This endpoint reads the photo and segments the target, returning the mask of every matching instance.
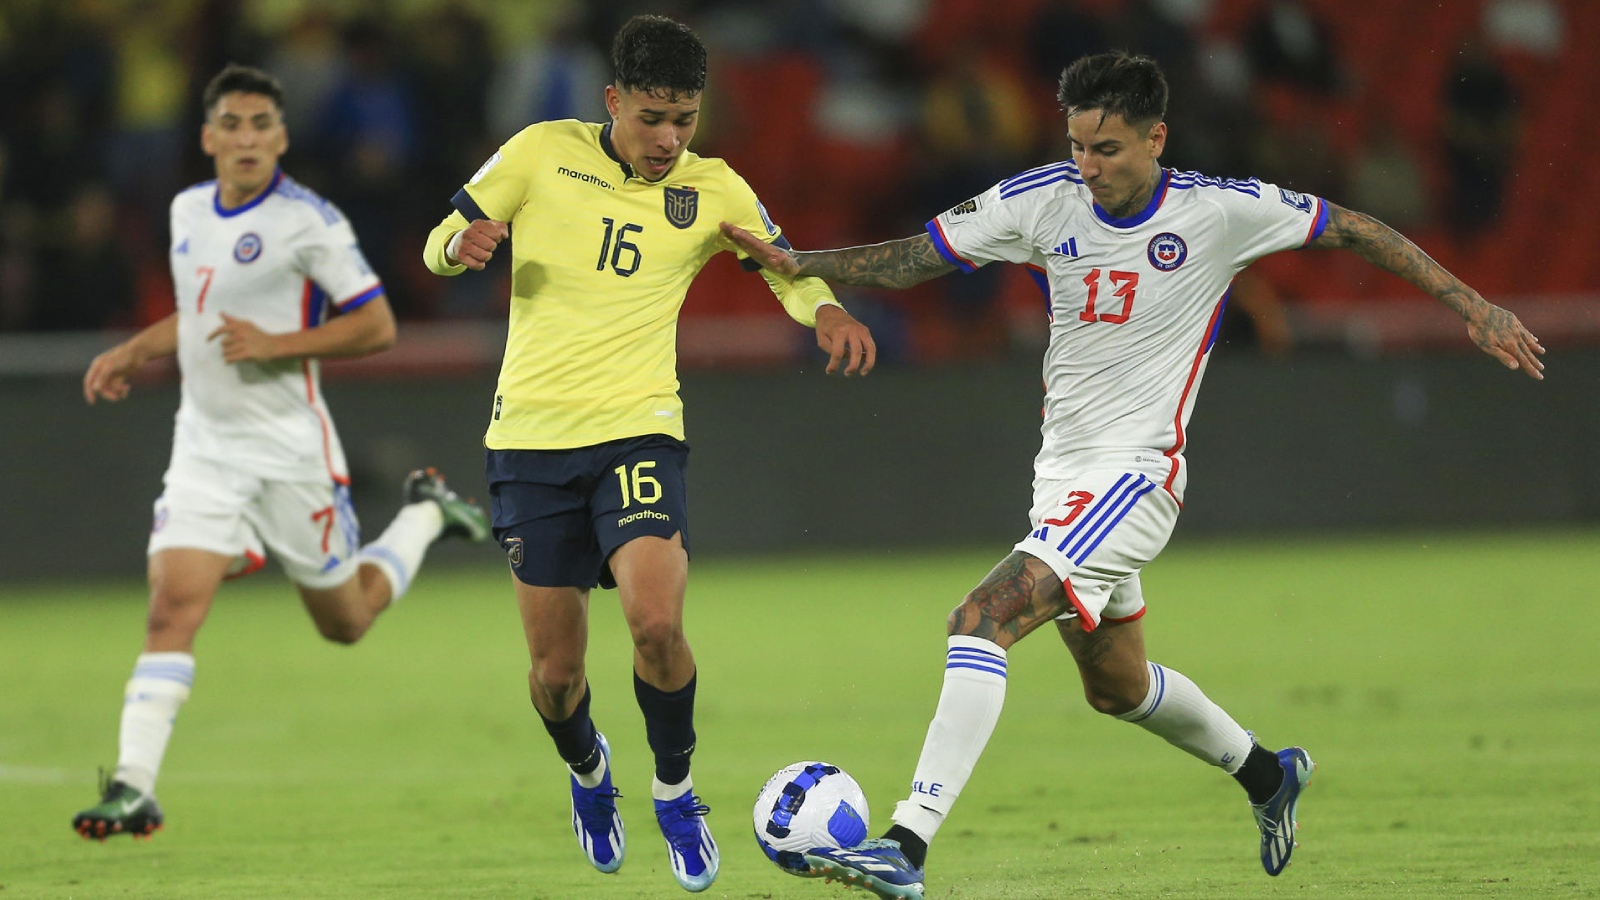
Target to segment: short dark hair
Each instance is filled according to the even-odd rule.
[[[208,116],[213,110],[222,97],[230,93],[242,93],[263,95],[271,99],[281,112],[283,105],[283,89],[277,79],[264,71],[256,68],[230,63],[214,76],[205,87],[202,96],[203,108]]]
[[[1061,75],[1057,97],[1064,112],[1070,117],[1081,111],[1099,109],[1106,115],[1119,115],[1130,124],[1140,128],[1152,126],[1164,118],[1168,100],[1168,84],[1158,63],[1149,57],[1115,51],[1081,57],[1068,66]]]
[[[651,94],[663,94],[670,100],[676,100],[681,95],[696,96],[704,90],[706,78],[706,50],[697,35],[684,24],[661,16],[639,15],[628,20],[617,32],[612,47],[613,83],[619,90],[641,90]]]

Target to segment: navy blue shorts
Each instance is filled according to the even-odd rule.
[[[671,537],[681,533],[686,553],[689,547],[686,504],[687,444],[666,435],[648,435],[566,450],[486,450],[486,470],[494,535],[506,551],[514,574],[524,584],[547,587],[614,588],[616,584],[608,564],[611,554],[622,545],[641,536]]]

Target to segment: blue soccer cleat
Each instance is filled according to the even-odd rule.
[[[813,876],[820,875],[830,880],[865,889],[886,900],[922,900],[925,889],[922,870],[912,865],[902,851],[899,842],[887,839],[870,839],[848,849],[828,848],[815,848],[805,853],[805,859]]]
[[[706,890],[717,877],[720,862],[719,851],[705,821],[705,816],[710,810],[690,789],[674,800],[655,800],[657,819],[666,842],[672,871],[681,886],[692,893]]]
[[[612,785],[609,746],[603,734],[597,734],[599,747],[605,762],[606,770],[600,783],[592,788],[582,788],[576,776],[571,776],[572,826],[580,845],[591,864],[602,873],[614,873],[622,866],[625,849],[625,835],[622,821],[614,801],[622,795]]]
[[[1261,835],[1260,856],[1263,867],[1269,876],[1277,876],[1289,863],[1291,854],[1297,845],[1295,841],[1297,802],[1316,766],[1303,748],[1291,747],[1279,751],[1277,756],[1284,773],[1283,783],[1274,796],[1264,804],[1250,804]]]

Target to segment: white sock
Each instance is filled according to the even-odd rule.
[[[1248,733],[1221,708],[1213,702],[1189,678],[1174,670],[1149,661],[1150,688],[1140,707],[1117,717],[1142,727],[1192,755],[1231,774],[1237,771],[1250,751],[1252,741]]]
[[[363,565],[373,565],[386,577],[391,586],[391,604],[398,601],[406,591],[432,542],[438,538],[444,527],[443,515],[437,504],[430,500],[403,506],[378,539],[362,548],[358,554]]]
[[[1004,703],[1007,665],[1006,651],[994,642],[980,638],[958,635],[949,637],[943,689],[914,774],[911,796],[897,804],[892,818],[895,823],[912,831],[925,841],[930,843],[966,783],[992,734]]]
[[[599,753],[600,763],[596,768],[587,773],[581,773],[571,772],[571,766],[568,767],[572,777],[576,779],[580,786],[587,789],[592,789],[598,787],[609,768],[604,753]]]
[[[676,799],[691,791],[693,787],[692,777],[686,776],[683,781],[675,785],[667,785],[658,778],[652,777],[652,798],[656,800],[667,801]]]
[[[177,713],[189,695],[193,681],[195,664],[192,654],[178,652],[142,653],[138,658],[132,676],[126,685],[119,737],[119,757],[115,778],[148,795],[152,794]]]

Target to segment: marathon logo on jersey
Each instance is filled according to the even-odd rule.
[[[1175,270],[1183,264],[1187,257],[1187,249],[1185,241],[1179,236],[1170,232],[1164,232],[1152,238],[1147,247],[1147,256],[1152,266],[1161,271],[1168,272]]]
[[[952,220],[967,215],[975,213],[979,210],[980,206],[978,198],[972,198],[946,212],[946,217]]]
[[[468,185],[476,185],[491,169],[501,161],[501,154],[497,151],[483,164],[469,180]]]
[[[667,220],[676,228],[685,229],[692,225],[697,217],[698,207],[698,190],[691,186],[677,185],[666,187],[664,191],[664,210]]]
[[[762,203],[758,199],[757,204],[758,212],[766,228],[769,235],[777,235],[778,229],[770,217],[768,212]]]
[[[502,543],[507,555],[509,563],[513,568],[521,565],[524,557],[523,548],[523,539],[520,537],[506,537]]]
[[[615,187],[601,177],[591,174],[570,169],[561,165],[557,170],[557,174],[609,190],[616,191]]]
[[[251,232],[240,236],[233,250],[233,255],[237,262],[244,264],[248,264],[259,258],[263,246],[261,236]]]
[[[1303,212],[1309,213],[1313,210],[1314,202],[1310,196],[1283,188],[1279,188],[1280,198],[1283,203]]]

